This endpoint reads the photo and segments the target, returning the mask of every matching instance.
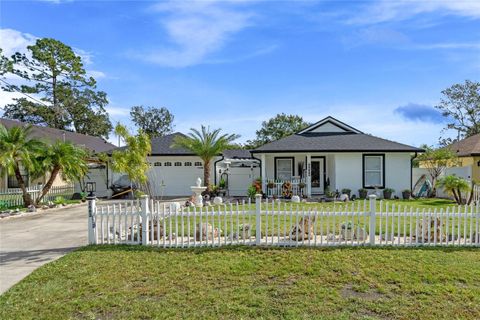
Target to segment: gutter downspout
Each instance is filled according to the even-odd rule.
[[[416,157],[417,157],[418,153],[419,152],[415,152],[414,156],[411,158],[410,175],[410,189],[413,194],[413,162]]]
[[[217,182],[217,163],[224,160],[224,154],[223,156],[222,154],[221,159],[220,159],[214,162],[214,183],[216,186]]]
[[[254,157],[254,156],[251,152],[251,158],[256,160],[259,161],[260,165],[260,169],[262,166],[262,160]],[[262,170],[260,170],[260,177],[261,181],[263,181],[262,172]]]

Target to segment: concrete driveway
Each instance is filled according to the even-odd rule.
[[[62,256],[72,250],[87,244],[87,205],[82,205],[74,207],[59,209],[54,209],[35,215],[5,219],[0,220],[0,294],[4,292],[39,267]]]

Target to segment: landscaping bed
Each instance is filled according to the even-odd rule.
[[[276,319],[280,318],[301,319],[315,318],[336,319],[476,319],[480,318],[480,253],[479,249],[457,248],[421,249],[365,248],[311,249],[306,248],[284,249],[267,249],[236,247],[220,249],[165,250],[127,246],[85,247],[37,270],[0,297],[0,319],[80,319],[221,318],[246,319],[253,318]]]

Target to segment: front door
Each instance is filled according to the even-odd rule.
[[[312,159],[311,162],[311,189],[312,194],[323,194],[324,192],[324,160],[323,158],[321,159]]]

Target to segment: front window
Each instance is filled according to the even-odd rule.
[[[384,175],[384,155],[364,155],[364,187],[383,187],[384,183],[383,179]]]
[[[293,159],[276,159],[276,179],[285,180],[291,180],[291,179],[293,175]]]

